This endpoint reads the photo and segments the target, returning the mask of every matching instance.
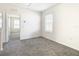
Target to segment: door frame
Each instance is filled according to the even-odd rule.
[[[5,42],[8,42],[9,40],[9,36],[8,25],[8,16],[11,15],[15,15],[19,16],[19,24],[20,22],[19,27],[19,35],[20,37],[21,27],[21,15],[19,14],[7,13],[6,14],[6,38]]]
[[[3,44],[5,40],[5,11],[0,11],[0,12],[2,15],[2,24],[1,35],[0,46],[0,51],[3,51]]]

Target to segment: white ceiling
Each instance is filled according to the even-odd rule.
[[[52,3],[38,3],[36,4],[32,4],[27,8],[37,11],[43,11],[48,8],[56,4]]]
[[[20,7],[32,9],[31,10],[39,11],[43,11],[47,9],[47,8],[51,8],[50,7],[55,5],[57,3],[21,3],[17,4],[12,4],[15,5],[16,5]]]

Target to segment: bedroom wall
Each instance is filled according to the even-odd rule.
[[[13,14],[20,15],[20,17],[21,21],[20,19],[21,24],[19,25],[21,25],[20,30],[20,38],[21,40],[30,38],[39,37],[40,35],[40,13],[26,8],[19,7],[15,5],[7,4],[0,4],[0,11],[3,12],[4,12],[4,18],[3,16],[4,20],[8,23],[6,20],[7,20],[7,17],[5,17],[7,14]],[[8,41],[9,38],[7,37],[8,33],[7,31],[6,38],[8,39],[4,39],[1,41],[5,42]],[[5,37],[5,33],[4,32],[3,37]],[[4,27],[6,27],[5,24]],[[6,28],[7,30],[9,29],[7,28]],[[4,30],[3,33],[5,30],[4,28]]]
[[[40,35],[40,13],[34,12],[29,10],[25,10],[25,12],[23,9],[21,16],[21,20],[22,18],[21,23],[21,36],[20,34],[21,39],[27,39],[37,37],[41,36]]]
[[[66,4],[61,4],[55,5],[55,6],[48,9],[43,12],[42,13],[42,17],[43,15],[42,20],[42,36],[49,39],[57,42],[72,48],[79,50],[79,44],[78,46],[79,40],[79,4],[68,4],[64,3]],[[54,17],[53,21],[54,20],[53,28],[53,32],[50,33],[46,32],[45,32],[44,28],[45,30],[44,25],[45,27],[44,22],[45,22],[44,19],[45,21],[44,16],[47,14],[51,14],[52,13]]]

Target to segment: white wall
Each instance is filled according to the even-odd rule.
[[[28,10],[24,11],[23,9],[21,16],[21,20],[22,18],[21,23],[21,36],[20,34],[21,39],[27,39],[35,37],[39,37],[40,35],[40,13],[35,12]],[[24,22],[25,22],[25,23],[24,24]]]
[[[47,38],[54,41],[58,42],[65,45],[75,49],[79,50],[79,44],[78,46],[79,40],[79,4],[59,4],[55,6],[51,8],[50,8],[42,13],[43,17],[42,18],[42,35]],[[54,26],[53,30],[54,30],[52,33],[48,33],[44,31],[44,17],[47,13],[48,14],[51,13],[54,15],[54,22],[53,26]]]
[[[7,4],[0,4],[0,10],[5,12],[7,16],[7,14],[13,14],[20,15],[21,16],[20,20],[21,18],[21,23],[20,36],[21,40],[24,39],[26,39],[40,36],[40,14],[41,13],[37,12],[24,8],[13,5]],[[6,42],[8,40],[8,36],[7,38],[6,36],[7,40],[3,39],[3,42]],[[8,18],[4,19],[7,20],[7,19]],[[25,23],[23,22],[26,21]],[[6,29],[7,29],[7,28],[6,27]],[[5,37],[5,36],[4,35],[4,37]]]

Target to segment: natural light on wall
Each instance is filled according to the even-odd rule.
[[[53,32],[53,14],[47,14],[45,17],[45,31],[48,32]]]

